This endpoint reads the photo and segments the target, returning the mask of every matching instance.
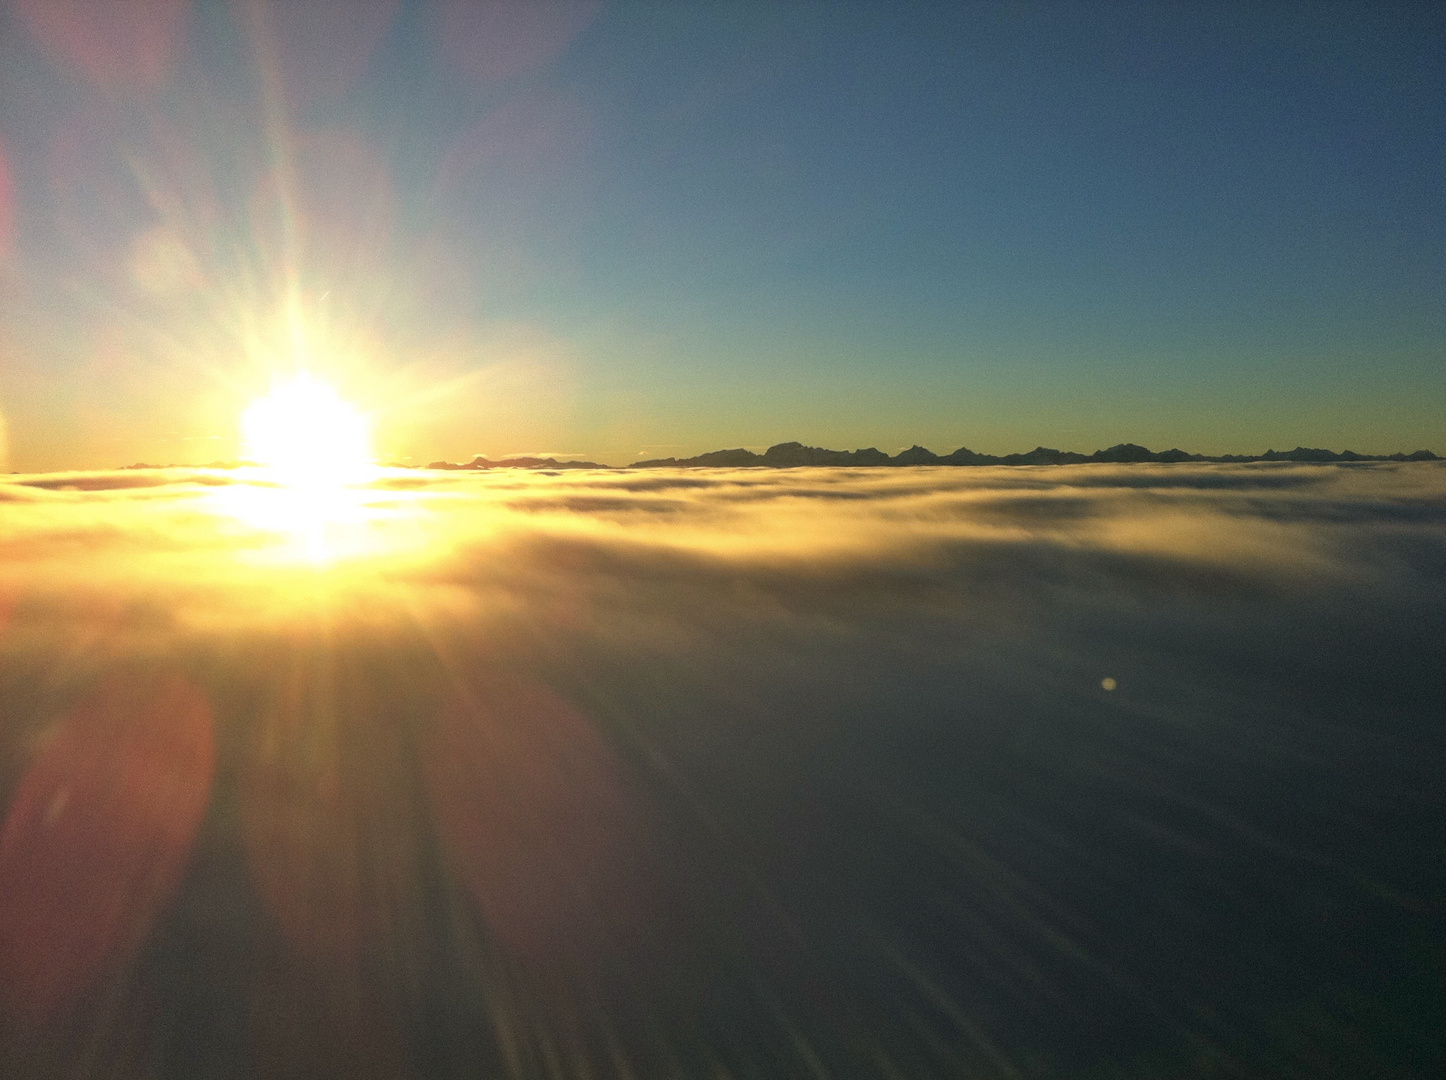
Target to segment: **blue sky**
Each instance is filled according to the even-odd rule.
[[[1370,452],[1446,446],[1446,81],[1441,72],[1444,18],[1428,5],[1083,5],[561,4],[555,5],[162,3],[140,20],[154,60],[138,74],[26,0],[0,15],[0,133],[11,177],[10,236],[0,299],[0,404],[16,469],[223,456],[234,444],[236,415],[271,372],[306,362],[376,413],[384,451],[413,459],[545,450],[613,461],[780,441],[1006,452],[1044,444],[1088,451],[1123,439],[1208,452],[1320,445]],[[276,320],[310,328],[304,362]]]

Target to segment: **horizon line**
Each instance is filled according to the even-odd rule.
[[[720,449],[682,458],[656,458],[616,465],[580,459],[583,454],[543,455],[511,454],[492,460],[479,453],[468,462],[434,461],[424,466],[389,456],[371,462],[378,467],[455,471],[500,468],[604,469],[620,471],[650,468],[833,467],[987,466],[1103,464],[1273,463],[1427,462],[1445,460],[1429,449],[1368,454],[1346,449],[1339,451],[1301,446],[1283,452],[1271,448],[1259,453],[1197,454],[1174,448],[1158,452],[1136,443],[1124,442],[1087,454],[1041,446],[1027,452],[998,455],[977,453],[964,446],[941,456],[917,443],[892,455],[870,446],[849,451],[807,446],[795,440],[771,445],[761,454],[745,447]],[[259,467],[255,461],[238,459],[193,463],[158,464],[142,461],[116,467],[78,467],[56,470],[8,470],[9,475],[41,475],[61,473],[175,469],[234,469]]]

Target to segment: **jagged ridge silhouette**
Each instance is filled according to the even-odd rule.
[[[1040,446],[1031,451],[1000,456],[976,453],[964,446],[943,457],[917,444],[892,456],[872,447],[848,451],[806,446],[796,441],[773,445],[762,454],[741,448],[718,450],[687,458],[662,458],[633,462],[626,469],[685,467],[739,468],[750,467],[891,467],[914,466],[1059,465],[1093,463],[1159,463],[1204,462],[1224,463],[1273,462],[1434,461],[1440,458],[1429,450],[1384,455],[1366,455],[1347,450],[1338,453],[1325,449],[1299,447],[1289,451],[1268,450],[1261,454],[1245,455],[1232,454],[1213,456],[1189,453],[1177,448],[1156,452],[1134,443],[1121,443],[1088,455]],[[604,469],[613,467],[587,461],[559,461],[554,458],[518,457],[494,461],[479,455],[469,463],[433,462],[427,468],[450,470],[481,470],[497,468],[558,469]]]

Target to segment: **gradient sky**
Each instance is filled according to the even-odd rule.
[[[1011,452],[1042,444],[1087,452],[1123,440],[1210,453],[1312,445],[1369,452],[1446,448],[1446,25],[1438,5],[881,4],[236,2],[13,0],[0,8],[0,425],[17,471],[232,457],[241,409],[278,374],[306,364],[376,416],[379,450],[412,461],[514,453],[576,454],[611,463],[796,439],[815,445]]]

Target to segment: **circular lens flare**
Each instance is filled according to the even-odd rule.
[[[254,402],[244,413],[241,423],[245,457],[272,470],[284,482],[293,486],[333,485],[363,478],[372,462],[369,418],[341,398],[334,389],[304,371],[274,386],[268,395]]]

